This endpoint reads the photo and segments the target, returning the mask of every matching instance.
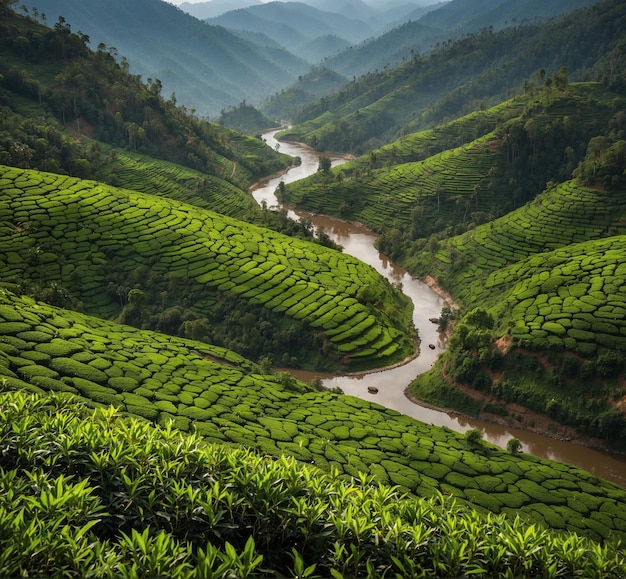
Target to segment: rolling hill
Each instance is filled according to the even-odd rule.
[[[260,174],[275,172],[293,162],[254,139],[201,120],[162,96],[156,80],[144,85],[103,49],[90,53],[83,36],[71,34],[62,21],[54,31],[12,13],[2,5],[0,164],[0,504],[0,575],[131,576],[373,576],[621,576],[626,558],[626,491],[577,468],[486,444],[476,429],[463,436],[419,422],[378,405],[304,383],[271,368],[274,363],[362,370],[404,358],[415,347],[408,303],[371,268],[340,252],[235,219],[245,215],[270,222],[269,214],[249,207],[243,190]],[[378,185],[363,189],[363,200],[336,208],[372,221],[387,204],[401,209],[379,241],[418,273],[423,266],[461,300],[447,355],[413,387],[420,397],[446,405],[457,385],[495,398],[490,407],[506,414],[508,401],[539,406],[548,414],[619,445],[625,422],[619,409],[624,339],[624,105],[617,68],[607,83],[572,84],[561,71],[520,97],[404,138],[340,169],[317,174],[321,187],[302,184],[310,201],[326,190],[346,194],[357,180]],[[435,236],[424,227],[441,213]],[[525,177],[519,192],[508,179]]]
[[[624,240],[624,147],[623,98],[600,83],[574,83],[518,97],[428,130],[411,134],[324,174],[320,173],[281,189],[285,202],[313,211],[331,213],[364,223],[381,233],[377,247],[386,254],[401,261],[413,274],[433,276],[462,306],[448,349],[434,370],[418,378],[412,390],[415,396],[432,404],[480,413],[481,401],[500,411],[500,417],[487,413],[488,418],[516,422],[506,404],[521,404],[619,448],[625,439],[622,397],[624,290],[621,283],[621,248]],[[478,307],[490,321],[485,328],[464,320]]]

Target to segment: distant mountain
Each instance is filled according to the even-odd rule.
[[[359,75],[389,67],[395,67],[415,54],[432,48],[438,43],[491,27],[495,30],[525,22],[542,20],[565,14],[594,3],[599,0],[452,0],[427,7],[418,7],[404,14],[395,21],[396,26],[377,37],[369,39],[325,60],[323,65],[345,75]]]
[[[260,0],[208,0],[210,1],[196,3],[184,2],[179,5],[180,9],[197,18],[202,20],[215,17],[225,12],[241,8],[245,8],[249,6],[261,4]]]
[[[424,25],[419,21],[410,21],[377,37],[367,40],[360,44],[349,48],[324,60],[324,66],[336,71],[340,74],[351,77],[358,76],[389,67],[395,67],[405,60],[410,59],[416,54],[429,50],[439,42],[447,38],[447,34],[436,28]]]
[[[492,26],[496,29],[524,21],[533,21],[539,19],[545,19],[564,14],[597,2],[596,0],[451,0],[440,7],[430,11],[420,19],[421,23],[430,26],[449,31],[461,31],[465,33],[479,30],[484,27]]]
[[[321,98],[325,95],[338,91],[347,84],[348,79],[326,68],[313,66],[309,73],[301,76],[296,83],[274,95],[261,105],[261,109],[265,114],[275,118],[286,119],[292,118],[300,108]]]
[[[52,24],[62,15],[75,32],[79,30],[90,37],[92,48],[102,43],[115,49],[127,59],[132,73],[161,80],[165,94],[176,93],[178,101],[196,110],[199,115],[214,117],[224,108],[244,101],[259,102],[281,87],[288,85],[309,69],[309,64],[281,48],[260,47],[250,40],[242,38],[222,27],[208,25],[161,0],[72,0],[24,0],[24,5],[46,14],[48,22]]]
[[[623,24],[626,13],[626,5],[620,0],[608,0],[546,23],[534,23],[494,32],[486,29],[455,41],[443,42],[437,51],[413,58],[402,66],[359,77],[339,91],[305,107],[291,120],[298,124],[289,131],[288,138],[306,142],[321,149],[360,152],[396,138],[401,134],[420,130],[447,117],[451,118],[501,99],[511,90],[542,81],[534,76],[542,70],[549,75],[564,67],[571,80],[597,80],[604,77],[615,78],[623,68],[622,48],[624,36]]]
[[[251,6],[244,9],[233,10],[206,21],[210,24],[222,26],[231,30],[263,33],[290,51],[313,64],[325,57],[348,45],[357,43],[372,35],[378,31],[359,18],[361,11],[353,11],[350,17],[338,12],[323,11],[301,2],[271,2],[266,4]],[[325,42],[317,43],[315,52],[310,51],[310,44],[321,38],[335,38],[339,40],[329,43]]]

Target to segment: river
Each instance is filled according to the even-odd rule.
[[[327,388],[339,387],[347,394],[378,403],[429,424],[446,427],[462,433],[473,428],[480,429],[485,440],[504,448],[510,438],[518,438],[522,444],[523,451],[534,455],[575,465],[626,488],[626,458],[528,431],[468,418],[458,414],[440,411],[413,403],[405,395],[406,388],[415,377],[430,368],[446,346],[445,339],[438,333],[437,325],[428,320],[438,317],[445,302],[435,291],[378,252],[374,246],[376,235],[365,227],[330,217],[310,214],[289,209],[289,215],[296,220],[302,217],[310,218],[315,227],[322,227],[333,240],[343,246],[345,252],[370,265],[395,284],[401,284],[402,290],[414,303],[413,320],[421,341],[419,356],[404,365],[358,376],[326,375],[317,372],[289,371],[307,382],[318,375]],[[269,208],[280,206],[274,193],[281,181],[288,183],[304,178],[318,169],[319,153],[299,143],[279,142],[275,139],[276,130],[266,132],[263,136],[268,145],[302,160],[300,165],[279,176],[269,178],[256,186],[251,192],[258,203],[265,202]],[[345,161],[342,157],[329,155],[333,161],[333,166]],[[379,389],[375,395],[367,390],[371,385]]]

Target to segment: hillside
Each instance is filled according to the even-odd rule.
[[[0,136],[4,163],[107,180],[115,161],[111,152],[97,142],[181,164],[246,190],[258,178],[287,167],[293,160],[268,148],[261,141],[200,119],[187,108],[177,106],[176,99],[162,97],[163,84],[156,78],[144,84],[124,66],[117,64],[110,50],[100,45],[95,52],[89,49],[84,35],[72,33],[68,23],[57,23],[53,29],[10,12],[2,23],[0,74],[0,91],[4,122]]]
[[[368,265],[323,246],[291,238],[176,201],[47,173],[0,167],[2,244],[6,251],[0,270],[2,281],[35,295],[68,294],[59,305],[71,305],[76,301],[91,314],[174,333],[184,332],[237,349],[256,359],[266,355],[289,365],[358,368],[380,366],[402,359],[413,351],[408,301]]]
[[[401,256],[401,246],[392,246],[388,235],[395,229],[405,238],[405,243],[439,232],[444,232],[493,219],[536,197],[549,181],[558,182],[567,177],[584,155],[584,147],[591,138],[607,131],[614,116],[615,105],[620,99],[619,93],[606,90],[604,86],[593,83],[569,83],[556,75],[554,81],[562,84],[559,90],[546,89],[514,98],[495,107],[473,113],[431,129],[410,134],[341,166],[328,174],[320,173],[281,189],[281,197],[287,203],[310,211],[329,213],[360,222],[383,234],[379,246],[392,257]]]
[[[270,457],[290,456],[315,466],[343,481],[371,476],[376,483],[398,485],[403,491],[424,497],[449,494],[483,512],[499,513],[562,530],[573,531],[597,540],[623,537],[626,532],[626,491],[577,468],[505,450],[444,429],[429,426],[373,403],[325,390],[317,391],[285,374],[263,375],[258,367],[234,353],[202,343],[126,327],[37,302],[5,291],[0,297],[0,327],[4,336],[0,345],[0,374],[8,387],[39,393],[59,391],[75,394],[91,406],[112,405],[155,422],[202,435],[206,442],[228,443],[257,450]]]
[[[23,4],[33,12],[44,13],[52,25],[61,15],[73,30],[79,30],[88,36],[94,48],[101,44],[115,48],[121,57],[126,59],[132,73],[161,81],[165,95],[175,94],[179,101],[202,116],[215,118],[222,108],[242,102],[258,102],[281,87],[289,84],[308,69],[308,63],[283,49],[262,48],[219,26],[211,26],[160,0],[136,0],[130,3],[122,0],[23,0]]]
[[[445,360],[430,376],[416,380],[413,391],[421,398],[442,404],[450,393],[448,385],[469,385],[476,391],[477,397],[502,403],[517,402],[575,428],[580,432],[603,439],[611,447],[622,448],[626,441],[626,418],[623,412],[624,329],[626,292],[623,268],[625,234],[626,198],[624,186],[612,190],[590,189],[571,181],[547,190],[533,202],[500,219],[448,240],[432,253],[427,251],[413,256],[417,268],[435,275],[464,306],[465,311],[481,307],[490,321],[481,331],[471,324],[459,323]]]
[[[0,573],[9,576],[125,576],[136,574],[151,576],[202,577],[233,575],[241,577],[334,575],[382,577],[394,572],[406,576],[420,573],[455,575],[469,571],[479,577],[503,577],[510,573],[526,576],[554,576],[557,572],[618,578],[626,558],[623,548],[613,543],[602,545],[572,534],[558,534],[521,520],[480,513],[441,496],[417,500],[389,487],[369,484],[366,478],[344,481],[289,459],[272,460],[249,451],[208,444],[197,436],[184,435],[167,427],[157,429],[144,422],[121,417],[113,410],[102,409],[92,412],[68,397],[1,393],[2,418],[13,426],[1,436],[4,448],[0,500],[4,532],[0,537]]]
[[[488,29],[442,44],[439,49],[424,55],[414,54],[410,61],[399,67],[368,74],[355,79],[342,90],[305,107],[292,119],[295,126],[281,135],[286,139],[303,141],[322,150],[362,153],[397,139],[403,135],[428,128],[445,120],[502,101],[524,85],[528,88],[534,84],[533,75],[542,69],[550,77],[565,67],[570,81],[612,78],[614,82],[623,75],[619,57],[623,35],[624,3],[614,0],[607,0],[545,24],[535,23],[494,31]]]
[[[282,188],[284,201],[312,211],[331,213],[366,224],[381,233],[377,247],[419,276],[433,276],[462,307],[448,350],[433,371],[416,379],[411,393],[434,405],[477,413],[485,402],[491,411],[486,418],[533,427],[507,405],[520,404],[621,449],[626,441],[623,407],[623,291],[620,267],[624,230],[624,130],[623,97],[597,83],[562,84],[559,92],[552,88],[509,100],[500,105],[403,138],[333,170]],[[488,326],[479,328],[462,316],[478,308],[487,313]],[[577,180],[564,180],[574,172]]]

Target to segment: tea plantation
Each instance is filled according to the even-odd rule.
[[[378,367],[402,359],[415,350],[409,300],[368,265],[330,249],[288,237],[177,201],[52,174],[2,167],[0,181],[0,240],[5,251],[0,261],[0,275],[5,282],[27,291],[58,295],[64,289],[90,313],[106,318],[119,317],[136,325],[150,325],[150,314],[157,316],[151,327],[165,325],[162,310],[167,306],[184,304],[190,311],[187,327],[190,334],[203,331],[203,320],[220,305],[221,296],[228,296],[294,321],[295,341],[300,331],[308,342],[302,346],[312,358],[300,360],[301,365],[320,363],[322,348],[325,357],[347,368]]]
[[[434,232],[467,227],[469,223],[483,222],[512,210],[540,193],[548,180],[559,181],[561,176],[574,169],[582,154],[581,143],[606,130],[620,96],[609,92],[599,83],[569,84],[567,91],[540,96],[524,94],[484,111],[478,111],[428,130],[410,134],[332,170],[327,174],[320,172],[308,178],[286,186],[281,194],[285,202],[310,211],[332,214],[359,221],[380,233],[397,227],[407,241],[424,237]],[[563,159],[560,151],[568,150],[569,159]],[[407,255],[411,253],[408,248],[402,252]]]
[[[559,533],[521,519],[479,512],[448,497],[416,498],[362,476],[345,481],[285,457],[274,459],[244,449],[208,444],[197,436],[121,416],[113,408],[90,411],[72,397],[0,391],[0,447],[2,451],[0,474],[0,573],[4,576],[133,577],[163,576],[180,578],[293,576],[375,577],[400,576],[554,577],[565,576],[619,578],[626,562],[624,548],[612,541],[599,544],[571,533]]]
[[[286,375],[261,376],[255,366],[234,353],[205,344],[119,325],[41,303],[3,291],[0,298],[0,375],[7,387],[40,393],[52,391],[74,393],[90,405],[110,405],[160,424],[200,434],[206,441],[241,445],[275,457],[285,454],[347,479],[363,473],[384,484],[398,485],[405,491],[426,497],[442,492],[483,511],[517,516],[558,529],[571,530],[595,539],[626,536],[626,491],[579,469],[527,455],[512,454],[485,443],[475,443],[446,429],[431,427],[373,403],[327,391],[316,391]]]
[[[460,321],[461,334],[451,340],[452,347],[438,368],[416,380],[412,390],[417,396],[434,403],[457,407],[462,402],[452,394],[443,376],[435,377],[445,365],[447,376],[506,402],[518,402],[617,448],[624,445],[624,418],[618,404],[623,394],[620,376],[626,342],[625,228],[626,202],[623,191],[584,186],[575,180],[552,186],[533,201],[501,218],[435,245],[412,258],[413,269],[432,272],[468,310],[484,307],[495,323],[480,340],[471,324]],[[501,352],[493,345],[499,337],[506,346]]]
[[[258,209],[256,202],[242,189],[220,178],[173,163],[123,151],[117,149],[113,181],[116,186],[148,194],[166,197],[236,218],[241,219]]]
[[[508,272],[511,265],[526,260],[531,256],[548,252],[574,244],[626,234],[624,219],[626,212],[626,198],[622,194],[600,188],[588,188],[573,180],[552,187],[519,209],[487,224],[479,226],[464,234],[450,238],[433,252],[422,252],[412,260],[416,268],[433,273],[447,285],[457,298],[469,307],[484,303],[494,294],[492,288],[500,288],[513,280]],[[546,254],[527,263],[542,266],[557,262]],[[560,283],[554,279],[555,291]]]

